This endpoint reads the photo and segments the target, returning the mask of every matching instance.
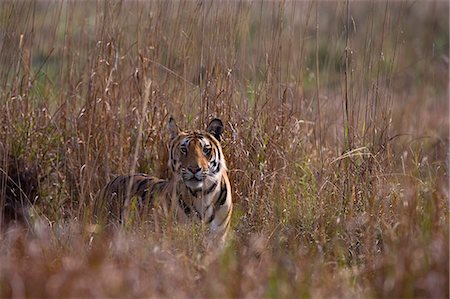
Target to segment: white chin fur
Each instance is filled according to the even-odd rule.
[[[203,187],[203,181],[199,181],[189,180],[190,181],[185,181],[185,185],[189,188],[194,191],[195,190],[201,190]]]

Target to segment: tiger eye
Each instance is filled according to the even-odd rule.
[[[203,151],[206,156],[209,156],[210,155],[212,150],[211,147],[205,147],[204,146]]]
[[[186,155],[187,154],[187,150],[185,146],[181,146],[180,149],[181,153]]]

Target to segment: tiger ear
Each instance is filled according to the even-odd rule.
[[[207,132],[211,134],[219,141],[221,140],[221,136],[224,130],[223,124],[221,120],[217,118],[214,118],[209,124],[206,130]]]
[[[170,117],[168,126],[170,134],[172,140],[178,136],[180,130],[179,129],[173,117],[171,115]]]

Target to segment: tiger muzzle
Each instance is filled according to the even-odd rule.
[[[182,173],[183,180],[186,182],[188,181],[199,182],[203,181],[206,177],[206,173],[202,168],[198,167],[199,168],[189,168],[185,169]]]

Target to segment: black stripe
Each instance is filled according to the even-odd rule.
[[[219,207],[220,206],[221,206],[225,203],[227,196],[227,188],[226,183],[223,189],[222,187],[218,200]]]
[[[180,141],[180,146],[183,145],[187,147],[188,147],[191,140],[192,137],[193,139],[193,136],[190,135],[186,136],[184,139],[183,137],[184,142],[182,144]]]
[[[217,186],[217,182],[216,182],[208,189],[207,193],[204,193],[204,195],[206,195],[212,192]],[[217,201],[216,199],[216,202],[212,201],[210,203],[206,208],[204,211],[205,211],[205,214],[211,206],[211,205],[215,206],[215,204]],[[211,217],[214,218],[214,210],[213,208],[213,213],[208,220],[207,223],[210,223],[212,221]]]
[[[217,165],[216,170],[213,171],[213,173],[218,173],[220,171],[221,165],[221,159],[220,150],[218,149],[216,149],[218,158],[217,159],[217,163],[216,161]]]
[[[193,208],[197,217],[201,220],[203,220],[203,217],[202,216],[195,207],[194,205]]]
[[[217,152],[218,160],[220,163],[221,159],[221,156],[219,148],[217,148],[216,150]]]
[[[219,172],[221,167],[221,164],[219,159],[219,162],[217,164],[216,170],[212,172],[215,174]]]
[[[141,197],[144,199],[146,199],[147,195],[147,193],[151,193],[149,195],[149,204],[152,204],[152,200],[154,199],[155,195],[159,195],[161,193],[166,181],[162,180],[163,181],[159,181],[146,187],[142,193]],[[150,183],[154,181],[156,179],[153,177],[149,177],[148,180]]]
[[[225,218],[223,220],[218,226],[218,227],[222,226],[222,225],[228,218],[232,210],[231,206],[228,210],[227,214]]]
[[[209,224],[213,221],[215,217],[215,214],[214,209],[211,215],[206,223]]]
[[[217,182],[215,182],[210,188],[203,193],[205,195],[206,195],[212,192],[217,186]]]
[[[146,196],[147,196],[148,189],[146,189],[142,192],[141,196],[142,200],[146,200]]]
[[[191,210],[189,206],[183,201],[181,197],[178,198],[179,204],[186,215],[190,215],[192,211]]]
[[[188,189],[190,192],[192,196],[197,197],[197,191],[194,192],[191,188],[188,187]]]
[[[154,192],[161,192],[166,182],[167,181],[161,180],[163,181],[160,181],[154,184],[153,188]]]
[[[120,178],[122,177],[120,176],[118,176],[114,178],[114,179],[107,184],[110,186],[111,186]]]
[[[174,160],[176,159],[173,159],[174,155],[174,144],[172,141],[171,147],[169,153],[169,159],[172,171],[175,172],[175,167]]]
[[[217,139],[214,135],[208,132],[205,132],[208,134],[205,136],[209,137],[210,142],[213,144],[218,147],[219,145],[220,147],[220,141],[218,140]]]
[[[139,183],[137,187],[136,192],[140,192],[143,186],[145,185],[145,188],[148,188],[148,186],[146,185],[149,180],[148,179],[144,179],[140,182]]]

